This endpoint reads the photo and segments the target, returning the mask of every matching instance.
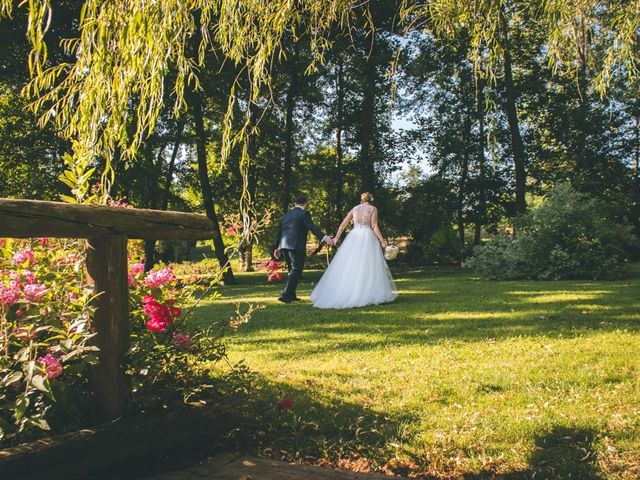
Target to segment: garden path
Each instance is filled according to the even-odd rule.
[[[358,473],[346,471],[340,471],[318,466],[304,465],[234,454],[224,454],[209,458],[199,464],[185,469],[148,477],[145,480],[245,480],[364,480],[389,479],[387,475],[367,473]]]

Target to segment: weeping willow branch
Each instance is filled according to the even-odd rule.
[[[579,80],[587,69],[593,73],[593,87],[603,95],[616,75],[626,75],[630,80],[638,77],[640,14],[640,2],[634,1],[563,0],[427,0],[423,1],[403,0],[400,10],[400,18],[407,31],[418,29],[428,32],[439,38],[460,38],[463,34],[469,38],[469,57],[477,72],[494,84],[499,73],[502,50],[500,39],[500,12],[503,8],[513,19],[526,10],[525,22],[534,22],[544,30],[546,39],[543,46],[550,68],[555,72]],[[597,58],[593,53],[600,50],[604,52],[601,58]]]
[[[104,202],[113,179],[112,158],[117,149],[124,160],[132,157],[144,139],[151,134],[160,112],[165,106],[165,78],[170,70],[176,78],[170,96],[175,116],[179,116],[186,108],[185,92],[189,88],[199,89],[198,72],[204,65],[207,51],[216,51],[248,72],[255,103],[261,86],[271,83],[270,71],[273,60],[282,54],[281,40],[286,32],[309,35],[313,61],[309,68],[324,60],[324,52],[329,46],[328,31],[334,24],[347,25],[355,0],[149,0],[85,0],[82,5],[77,38],[64,40],[62,46],[73,62],[51,65],[47,63],[46,33],[55,12],[48,0],[0,1],[0,15],[10,16],[17,4],[28,9],[28,37],[32,48],[28,61],[31,79],[24,92],[31,101],[31,107],[40,117],[41,124],[53,122],[65,138],[74,141],[74,158],[91,156],[96,163],[101,159],[103,194],[99,198]],[[236,101],[237,84],[231,90],[224,126],[222,157],[224,162],[234,146],[246,141],[249,131],[247,120],[237,133],[231,130],[232,111]],[[199,43],[195,57],[189,57],[187,47],[196,30],[195,14],[199,16]],[[82,191],[84,187],[76,184],[75,190]],[[243,169],[247,168],[249,162],[243,161]],[[85,176],[76,172],[77,180]]]

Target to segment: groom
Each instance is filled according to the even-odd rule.
[[[307,234],[310,230],[321,242],[325,242],[330,245],[335,245],[333,238],[323,233],[313,222],[310,215],[306,210],[307,198],[301,195],[295,198],[295,207],[281,217],[274,246],[274,257],[279,260],[284,257],[288,270],[288,277],[284,288],[278,300],[284,303],[289,303],[298,299],[296,295],[296,288],[302,274],[306,257]]]

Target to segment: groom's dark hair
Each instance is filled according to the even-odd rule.
[[[307,197],[303,195],[297,195],[295,199],[295,204],[299,205],[303,205],[307,204]]]

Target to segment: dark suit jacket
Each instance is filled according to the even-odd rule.
[[[306,252],[307,235],[310,230],[321,242],[324,235],[318,227],[313,222],[309,213],[306,210],[296,207],[282,215],[277,231],[276,241],[273,250],[280,249],[286,249],[301,252]]]

